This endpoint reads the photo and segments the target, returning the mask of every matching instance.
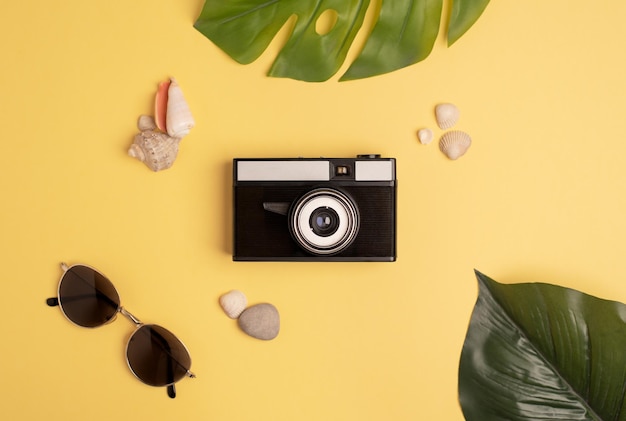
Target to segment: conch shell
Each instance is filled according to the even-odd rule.
[[[152,117],[143,115],[139,118],[138,125],[141,132],[134,137],[134,140],[128,151],[128,155],[137,159],[143,162],[151,169],[156,172],[165,169],[170,168],[174,162],[178,154],[180,138],[172,137],[165,133],[156,131],[156,126]]]
[[[155,100],[155,116],[157,127],[161,130],[168,133],[169,136],[180,138],[185,137],[196,124],[181,89],[175,78],[171,78],[169,81],[161,83],[157,92]]]
[[[471,138],[467,133],[457,130],[452,130],[442,135],[439,142],[439,148],[450,160],[455,160],[465,154],[471,145]]]
[[[460,111],[454,104],[448,103],[440,103],[435,108],[435,115],[438,126],[442,129],[448,129],[454,126],[458,122],[460,115]]]
[[[155,117],[141,115],[137,123],[140,133],[135,136],[133,143],[128,151],[129,155],[143,162],[154,171],[159,171],[171,167],[178,154],[180,140],[194,127],[195,122],[180,87],[174,77],[159,84],[155,99]]]

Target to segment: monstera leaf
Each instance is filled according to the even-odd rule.
[[[369,0],[207,0],[194,26],[198,30],[234,59],[243,64],[250,63],[258,58],[292,16],[296,17],[290,36],[271,67],[268,74],[274,77],[284,77],[313,82],[325,81],[335,74],[342,65],[351,46],[364,21],[365,15],[370,4]],[[373,7],[377,7],[376,22],[360,54],[340,80],[351,80],[374,76],[400,69],[423,60],[430,54],[438,34],[444,0],[379,0]],[[449,45],[456,41],[474,24],[488,4],[490,0],[453,0],[450,15],[448,34]],[[331,20],[330,28],[318,29],[318,23],[323,19]]]
[[[479,287],[478,299],[472,315],[461,357],[459,373],[459,399],[466,421],[595,420],[626,421],[625,395],[626,388],[626,305],[601,299],[573,290],[553,285],[536,283],[503,285],[477,272]]]

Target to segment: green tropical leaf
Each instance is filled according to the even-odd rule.
[[[253,62],[263,53],[281,29],[295,16],[295,20],[288,39],[267,74],[274,77],[284,77],[313,82],[325,81],[334,75],[343,64],[357,34],[362,26],[370,1],[366,0],[207,0],[194,26],[198,30],[239,63],[246,64]],[[438,34],[444,0],[378,0],[380,7],[377,12],[374,28],[367,38],[362,51],[340,80],[349,80],[369,77],[393,71],[416,63],[426,58],[432,50]],[[490,0],[454,0],[448,32],[458,39],[479,17]],[[329,11],[335,13],[336,21],[326,32],[317,30],[318,23]]]
[[[604,300],[570,289],[548,284],[534,283],[503,285],[478,272],[479,293],[462,351],[459,370],[459,399],[466,421],[595,420],[625,421],[626,365],[626,306],[618,302]]]
[[[361,53],[340,80],[350,80],[364,78],[397,70],[421,61],[429,55],[437,38],[441,16],[443,0],[426,0],[420,1],[408,0],[383,1],[378,19]]]
[[[450,46],[456,42],[479,18],[489,3],[489,0],[453,0],[453,4],[450,19],[450,24],[448,30],[448,46]]]

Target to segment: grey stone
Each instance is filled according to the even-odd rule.
[[[238,319],[238,324],[242,331],[255,338],[263,340],[269,340],[273,339],[278,335],[280,327],[280,319],[278,311],[272,304],[266,303],[261,303],[249,307],[242,312]]]

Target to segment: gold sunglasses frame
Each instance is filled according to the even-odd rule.
[[[101,276],[108,281],[116,292],[118,291],[113,284],[103,273],[91,266],[83,264],[74,264],[70,266],[62,262],[61,266],[63,273],[59,281],[57,289],[57,297],[48,298],[46,303],[50,306],[59,306],[62,313],[67,320],[74,325],[83,328],[97,328],[111,323],[117,319],[117,314],[121,314],[135,325],[135,329],[130,335],[126,343],[125,352],[125,356],[128,367],[134,376],[143,383],[148,385],[153,386],[141,379],[136,373],[132,367],[128,357],[128,348],[133,337],[142,327],[153,326],[157,326],[167,330],[160,326],[152,324],[146,324],[124,308],[121,304],[118,304],[115,314],[108,320],[102,324],[92,327],[80,325],[69,318],[61,305],[60,294],[61,284],[66,274],[71,268],[79,266],[88,268]],[[183,367],[187,370],[185,376],[171,383],[164,385],[167,389],[168,396],[171,398],[176,398],[175,382],[176,383],[186,377],[193,378],[197,376],[187,368]],[[189,356],[190,360],[189,366],[191,366],[191,359],[189,351],[185,344],[179,338],[172,334],[182,346]]]

